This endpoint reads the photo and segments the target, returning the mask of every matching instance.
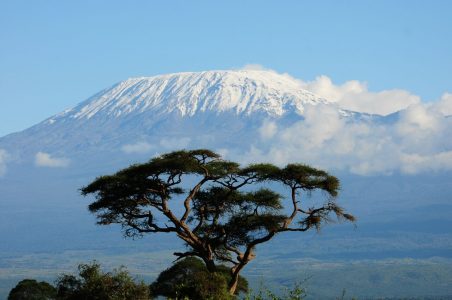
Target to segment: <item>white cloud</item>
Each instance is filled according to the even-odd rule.
[[[368,90],[367,84],[356,80],[351,80],[339,85],[334,84],[329,77],[322,75],[311,81],[300,81],[303,88],[312,92],[330,101],[337,102],[340,107],[349,110],[374,114],[387,115],[406,108],[410,105],[420,103],[420,97],[405,90],[399,89],[384,90],[377,92],[372,92]]]
[[[270,71],[274,71],[272,70],[267,68],[262,65],[258,64],[246,64],[246,65],[239,69],[246,70],[250,70],[265,71],[263,70]]]
[[[41,167],[66,167],[70,164],[70,160],[66,158],[57,158],[53,157],[49,154],[44,152],[38,152],[35,157],[35,165]]]
[[[445,151],[431,155],[409,154],[403,154],[401,158],[402,162],[401,170],[405,173],[410,174],[414,174],[427,171],[447,171],[452,170],[452,151]]]
[[[269,122],[265,121],[259,130],[260,136],[260,141],[249,147],[248,152],[244,155],[246,162],[269,161],[281,165],[296,161],[308,163],[318,167],[329,169],[340,169],[363,175],[378,174],[388,174],[396,172],[411,174],[423,172],[452,171],[452,118],[446,118],[432,106],[415,104],[400,112],[398,120],[389,122],[351,121],[343,118],[338,110],[328,105],[307,106],[304,115],[305,119],[285,127],[276,123],[269,126]],[[268,127],[273,128],[270,134],[262,134],[268,132]]]
[[[261,127],[259,129],[259,133],[261,137],[261,138],[266,139],[272,138],[276,133],[277,131],[277,127],[276,122],[272,121],[265,120]]]
[[[441,98],[438,102],[433,103],[432,108],[437,111],[441,113],[446,116],[448,116],[452,115],[452,93],[444,93]]]
[[[442,122],[443,116],[429,109],[424,105],[419,104],[408,107],[407,109],[400,112],[400,116],[395,128],[401,139],[411,139],[422,142],[427,139],[430,140],[436,133],[441,131],[444,122]]]
[[[411,174],[423,172],[452,171],[452,117],[444,117],[452,115],[452,93],[444,93],[439,101],[427,104],[422,103],[420,97],[402,89],[394,89],[379,91],[369,91],[367,84],[356,80],[351,80],[341,84],[334,84],[328,76],[320,76],[312,81],[305,81],[294,78],[288,74],[279,74],[298,81],[301,88],[308,90],[328,100],[343,109],[385,116],[389,114],[398,112],[390,121],[382,122],[347,120],[341,116],[337,109],[329,105],[306,106],[303,116],[304,120],[285,126],[275,121],[265,120],[257,132],[260,140],[249,146],[248,151],[245,155],[235,154],[245,163],[260,161],[269,161],[281,165],[291,162],[300,161],[324,168],[342,169],[359,174],[389,174],[395,172]],[[261,65],[245,65],[244,70],[263,70],[276,72]]]
[[[121,147],[121,150],[126,153],[130,154],[133,153],[141,154],[148,153],[151,149],[152,151],[152,145],[146,142],[138,142],[134,144],[127,144]]]
[[[8,153],[4,149],[0,149],[0,177],[3,177],[5,174],[7,169],[6,166],[7,161],[9,157]]]

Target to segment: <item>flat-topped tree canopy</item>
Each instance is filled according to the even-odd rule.
[[[335,201],[340,189],[340,183],[338,179],[324,171],[302,164],[289,164],[282,168],[268,163],[254,164],[242,167],[237,163],[222,159],[220,155],[210,150],[200,149],[176,151],[158,156],[143,164],[135,164],[112,175],[102,176],[80,190],[83,195],[94,194],[96,198],[89,206],[89,210],[97,216],[98,224],[106,225],[114,223],[122,225],[126,236],[140,236],[146,233],[173,232],[187,244],[189,251],[174,254],[179,257],[196,256],[202,259],[210,271],[215,271],[217,262],[226,262],[230,264],[232,277],[229,288],[231,293],[235,291],[239,274],[242,268],[255,257],[255,246],[268,241],[275,235],[285,231],[306,231],[312,228],[319,229],[321,225],[331,220],[331,212],[339,220],[355,221],[354,217],[343,210]],[[325,200],[317,206],[308,208],[303,206],[300,197],[302,192],[311,192],[318,190],[326,193]],[[291,191],[286,197],[268,188],[263,188],[262,183],[280,183]],[[168,203],[177,196],[181,200],[171,205],[180,203],[183,212],[179,215],[172,210]]]

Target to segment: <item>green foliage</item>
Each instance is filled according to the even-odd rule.
[[[193,223],[203,220],[203,224],[197,228],[195,232],[204,239],[212,242],[216,239],[221,242],[225,232],[227,233],[228,244],[232,246],[243,246],[252,241],[256,237],[255,233],[261,230],[270,231],[278,228],[287,216],[278,214],[278,210],[282,208],[279,194],[267,189],[260,189],[254,192],[242,192],[222,187],[212,187],[204,191],[201,191],[195,196],[193,201],[194,205],[193,210],[196,217],[188,220]],[[211,225],[207,221],[212,221]]]
[[[319,189],[324,191],[328,193],[333,197],[337,196],[340,186],[339,180],[335,177],[330,175],[326,172],[306,165],[300,164],[288,164],[287,166],[275,174],[272,175],[273,178],[282,182],[292,187],[299,187],[304,190],[310,191],[312,190]]]
[[[32,279],[24,279],[17,284],[9,293],[8,300],[49,300],[56,299],[57,291],[53,286],[46,282],[38,282]]]
[[[231,278],[229,269],[224,266],[218,266],[216,272],[209,272],[204,263],[199,259],[193,257],[189,257],[175,263],[172,267],[160,273],[155,282],[151,284],[150,288],[152,296],[163,296],[171,298],[184,299],[232,299],[228,292],[228,283]],[[246,292],[248,288],[248,283],[246,279],[240,276],[238,287],[235,293]]]
[[[80,300],[78,299],[91,300],[103,299],[108,300],[142,300],[149,299],[149,288],[142,282],[136,284],[127,271],[121,268],[110,273],[101,272],[100,265],[96,263],[90,264],[81,264],[78,268],[79,272],[78,276],[70,275],[66,274],[59,277],[56,283],[57,289],[57,300]]]

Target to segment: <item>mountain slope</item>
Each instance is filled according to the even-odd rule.
[[[155,145],[154,150],[186,147],[192,144],[208,147],[219,146],[236,146],[246,140],[250,141],[265,119],[279,119],[283,122],[290,123],[301,119],[306,105],[330,104],[326,100],[302,89],[298,81],[288,76],[268,71],[239,70],[237,71],[214,71],[183,73],[128,79],[100,92],[73,108],[56,115],[26,130],[0,138],[0,148],[5,149],[18,161],[32,161],[37,152],[45,152],[55,155],[72,157],[104,152],[120,153],[120,149],[125,145],[141,142]]]

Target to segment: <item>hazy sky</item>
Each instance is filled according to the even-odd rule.
[[[154,75],[173,72],[239,68],[247,64],[259,64],[280,72],[286,72],[297,78],[309,81],[320,75],[326,75],[338,84],[354,79],[367,83],[370,90],[403,89],[421,97],[424,102],[439,99],[444,92],[452,92],[452,1],[229,1],[144,1],[0,1],[0,136],[24,129],[87,98],[100,90],[129,77]]]

